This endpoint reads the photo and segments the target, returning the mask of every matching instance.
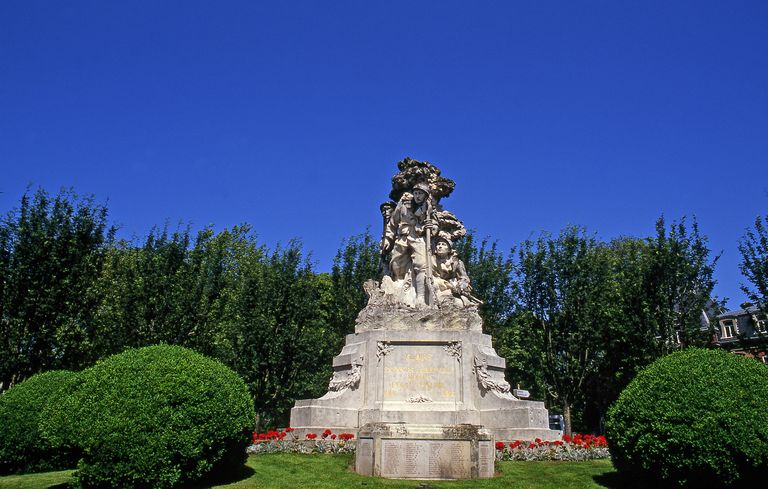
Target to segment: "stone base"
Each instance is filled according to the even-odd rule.
[[[490,433],[477,425],[427,425],[380,423],[370,423],[361,428],[358,435],[355,465],[356,472],[363,475],[400,479],[443,480],[491,478],[494,474],[494,448]]]
[[[489,335],[473,330],[471,324],[465,322],[466,330],[425,330],[414,327],[410,330],[365,330],[347,336],[345,348],[333,361],[334,375],[330,382],[328,393],[321,398],[298,400],[291,412],[291,426],[297,429],[297,435],[303,438],[306,433],[321,433],[327,427],[338,433],[345,432],[356,434],[367,423],[381,423],[428,425],[454,425],[467,424],[481,426],[489,430],[494,439],[502,441],[543,439],[558,440],[562,432],[549,430],[547,410],[541,402],[518,399],[512,395],[509,383],[504,380],[505,360],[495,355]]]

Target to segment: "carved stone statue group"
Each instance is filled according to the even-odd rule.
[[[449,195],[455,185],[452,181],[440,176],[440,170],[428,163],[407,158],[398,164],[400,171],[393,179],[392,200],[383,203],[380,207],[383,219],[383,230],[380,248],[383,277],[381,288],[387,294],[395,295],[398,303],[415,308],[441,307],[471,307],[482,303],[472,293],[470,281],[464,264],[453,249],[453,242],[466,234],[466,230],[460,220],[439,205],[440,198]]]

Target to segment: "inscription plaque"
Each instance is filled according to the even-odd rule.
[[[423,345],[415,344],[408,344],[401,348],[395,348],[384,357],[383,376],[383,401],[407,401],[411,399],[427,399],[431,402],[448,402],[460,400],[457,381],[460,377],[456,357],[446,352],[444,344]]]
[[[381,444],[382,459],[381,464],[381,477],[412,479],[465,479],[471,477],[471,441],[382,439]]]
[[[373,453],[374,443],[373,439],[367,438],[360,438],[356,444],[356,452],[357,452],[355,460],[356,465],[355,469],[357,473],[364,475],[373,475]]]
[[[478,476],[481,478],[493,478],[495,471],[495,455],[492,441],[478,441]]]

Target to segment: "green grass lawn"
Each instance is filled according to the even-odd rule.
[[[466,481],[415,481],[391,480],[359,476],[352,471],[353,455],[313,455],[275,454],[249,457],[247,464],[240,473],[231,475],[230,480],[218,480],[202,487],[241,489],[251,488],[266,489],[305,488],[309,489],[352,488],[368,489],[377,488],[418,488],[422,482],[433,488],[514,489],[537,488],[567,489],[586,488],[611,488],[630,487],[625,481],[621,481],[608,460],[582,462],[497,462],[497,476],[493,479]],[[56,472],[0,477],[0,488],[14,488],[35,489],[52,488],[63,489],[71,478],[72,471]]]

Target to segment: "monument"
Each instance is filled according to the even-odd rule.
[[[406,158],[398,163],[399,172],[392,178],[391,200],[381,205],[384,229],[381,244],[382,280],[367,282],[364,287],[369,299],[367,306],[358,314],[354,334],[347,335],[345,347],[333,360],[333,374],[326,394],[318,399],[298,400],[291,412],[291,424],[300,434],[328,429],[357,434],[356,471],[361,474],[404,479],[459,479],[493,477],[495,441],[558,439],[562,433],[548,429],[548,413],[542,402],[517,399],[504,377],[505,360],[496,354],[489,335],[482,333],[482,320],[477,311],[482,301],[473,295],[470,276],[451,246],[467,233],[463,223],[440,203],[453,192],[456,183],[444,177],[435,165]]]

